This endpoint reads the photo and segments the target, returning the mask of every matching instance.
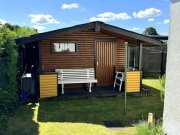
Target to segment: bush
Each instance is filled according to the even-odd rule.
[[[150,126],[148,126],[148,122],[144,121],[140,121],[142,122],[138,122],[140,123],[136,125],[135,124],[136,130],[137,135],[164,135],[164,133],[162,129],[162,124],[159,120],[156,124],[154,123]]]
[[[0,120],[0,134],[3,135],[5,130],[7,130],[8,118],[6,115],[1,115]]]
[[[161,76],[160,75],[159,79],[161,87],[160,92],[161,101],[164,101],[165,90],[165,86],[166,76],[165,74]]]
[[[17,88],[16,76],[18,71],[17,63],[18,55],[18,46],[15,41],[16,38],[22,36],[24,36],[36,33],[36,31],[32,29],[26,27],[22,27],[15,25],[6,24],[0,27],[0,56],[1,58],[5,58],[3,61],[3,71],[5,73],[1,74],[0,75],[1,80],[7,80],[2,83],[1,81],[0,84],[0,132],[2,132],[2,128],[4,130],[6,130],[6,127],[9,115],[13,114],[18,105],[18,101]]]
[[[143,68],[142,70],[142,74],[143,76],[141,77],[145,78],[148,78],[150,76],[149,71]]]

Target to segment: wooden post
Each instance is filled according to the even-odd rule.
[[[124,97],[125,97],[124,104],[124,114],[126,114],[126,108],[127,104],[126,101],[127,99],[126,98],[127,84],[126,78],[127,74],[127,52],[128,42],[125,42],[125,61],[124,65],[125,79],[125,84]]]
[[[143,46],[141,42],[140,41],[140,45],[138,46],[140,46],[139,53],[139,71],[143,70],[142,69],[142,51],[143,47],[142,49]]]
[[[153,113],[149,113],[148,116],[148,128],[151,128],[153,123],[154,123],[154,118]]]
[[[127,50],[128,52],[128,57],[127,61],[128,65],[127,63],[127,68],[131,67],[130,66],[130,47],[129,45]]]

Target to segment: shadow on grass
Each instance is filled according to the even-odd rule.
[[[34,135],[38,135],[39,133],[39,125],[36,121],[35,118],[36,120],[36,107],[38,107],[34,104],[29,104],[31,105],[21,105],[16,112],[15,115],[9,118],[8,126],[8,130],[3,134],[6,135],[29,135],[27,134]]]
[[[67,99],[52,101],[54,100],[44,101],[40,101],[40,103],[38,115],[38,121],[45,122],[67,122],[82,123],[86,123],[99,124],[104,125],[104,123],[113,122],[115,121],[117,124],[117,122],[121,123],[115,118],[118,116],[117,112],[122,114],[123,116],[123,110],[121,109],[117,106],[115,106],[114,102],[118,102],[117,101],[118,98],[108,97],[86,97],[88,98],[76,99]],[[119,99],[122,100],[122,99],[123,98]],[[115,115],[114,117],[112,116]]]
[[[49,100],[40,101],[40,104],[38,112],[38,121],[43,122],[65,122],[84,123],[88,123],[104,125],[108,127],[114,127],[133,126],[131,125],[135,123],[140,121],[138,120],[146,120],[149,112],[153,112],[158,118],[162,117],[162,114],[163,104],[160,100],[158,91],[153,89],[152,90],[152,95],[147,97],[135,96],[128,96],[127,99],[127,113],[128,114],[124,115],[124,99],[122,96],[110,97],[90,97],[82,99],[76,100],[75,99]]]

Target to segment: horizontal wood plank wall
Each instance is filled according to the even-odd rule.
[[[140,82],[141,76],[141,75],[140,71],[129,71],[128,70],[126,79],[127,83],[127,92],[140,92],[140,88],[141,80]]]
[[[50,97],[54,97],[58,95],[57,86],[58,85],[57,82],[57,74],[42,74],[44,75],[40,75],[39,80],[40,78],[40,98]]]
[[[64,68],[66,69],[71,68],[93,68],[94,66],[94,62],[95,50],[94,45],[96,40],[112,39],[116,41],[115,59],[115,63],[118,71],[119,69],[121,72],[124,68],[124,41],[113,36],[107,34],[96,32],[92,30],[87,30],[89,31],[84,31],[77,33],[72,34],[63,36],[57,36],[40,41],[40,45],[42,49],[42,71],[53,71],[57,68],[61,69]],[[78,42],[77,53],[68,54],[56,53],[52,53],[50,49],[50,45],[52,41],[60,41],[58,42],[65,41],[74,41]],[[66,89],[66,84],[65,87]]]
[[[124,41],[120,39],[117,39],[116,41],[115,52],[116,56],[115,54],[115,63],[116,67],[115,70],[118,71],[119,71],[123,72],[124,70],[125,55],[125,48]]]

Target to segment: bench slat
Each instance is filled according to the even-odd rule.
[[[58,84],[69,84],[82,83],[97,83],[97,80],[93,79],[82,80],[78,80],[74,79],[75,80],[72,79],[70,80],[60,80],[59,79]]]
[[[90,73],[84,72],[86,73],[77,73],[79,72],[73,73],[66,73],[58,72],[56,73],[60,74],[73,75],[88,75],[86,74],[94,75],[94,73]]]
[[[90,76],[84,75],[60,75],[58,76],[59,78],[64,77],[62,78],[67,77],[86,77],[84,78],[89,77],[94,77],[94,75],[88,75]]]

